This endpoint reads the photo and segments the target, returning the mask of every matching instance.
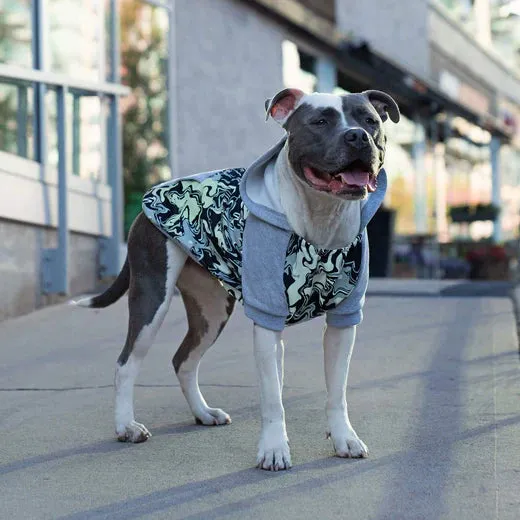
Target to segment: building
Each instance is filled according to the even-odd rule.
[[[464,233],[476,237],[492,234],[497,241],[516,237],[519,221],[520,77],[511,47],[516,37],[514,20],[499,0],[365,0],[361,2],[333,0],[4,0],[0,11],[0,185],[4,196],[0,205],[0,283],[3,295],[0,318],[27,312],[64,296],[92,290],[100,278],[117,274],[121,260],[124,205],[126,229],[139,207],[140,196],[147,186],[164,179],[212,169],[247,165],[282,135],[276,124],[264,122],[264,100],[286,85],[321,91],[357,91],[373,87],[394,95],[403,112],[403,122],[389,129],[387,169],[391,180],[387,204],[399,210],[397,220],[399,234],[435,234],[444,242]],[[472,224],[469,229],[450,223],[446,213],[451,205],[492,202],[502,207],[500,220]]]
[[[110,275],[118,270],[122,235],[119,215],[122,211],[121,192],[120,97],[129,93],[119,82],[119,54],[117,42],[118,20],[115,1],[81,0],[5,0],[0,7],[0,184],[3,197],[0,206],[0,282],[1,289],[0,319],[27,312],[56,300],[59,296],[93,289],[101,275]]]

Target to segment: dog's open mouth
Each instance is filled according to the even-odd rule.
[[[304,174],[307,181],[312,187],[320,191],[328,191],[337,194],[363,194],[367,192],[371,193],[377,190],[377,178],[376,174],[372,173],[370,166],[357,159],[345,167],[345,169],[332,173],[325,172],[305,165],[303,169]]]

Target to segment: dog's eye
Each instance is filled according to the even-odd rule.
[[[323,126],[327,125],[327,120],[326,120],[322,118],[322,119],[317,120],[312,122],[313,125],[318,126]]]
[[[374,125],[376,124],[376,120],[371,117],[367,117],[366,119],[366,123],[370,125]]]

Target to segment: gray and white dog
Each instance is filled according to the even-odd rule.
[[[387,182],[382,169],[386,142],[383,123],[388,117],[396,123],[400,116],[398,106],[388,94],[375,90],[341,96],[321,93],[306,94],[296,89],[285,89],[266,102],[267,117],[271,117],[286,130],[286,136],[262,164],[261,175],[250,185],[257,190],[257,195],[240,190],[243,197],[255,199],[251,206],[260,207],[277,222],[284,222],[272,232],[274,237],[257,246],[263,231],[246,234],[253,218],[243,211],[242,199],[233,215],[248,221],[237,225],[243,233],[244,273],[237,269],[239,279],[231,291],[229,279],[221,280],[201,262],[211,244],[227,242],[206,237],[196,254],[180,241],[189,227],[182,219],[187,214],[175,206],[175,200],[206,197],[215,175],[206,174],[199,178],[183,178],[153,192],[158,197],[165,192],[157,215],[139,214],[129,233],[127,259],[117,279],[103,294],[74,302],[81,306],[99,308],[112,304],[128,290],[129,320],[126,342],[117,362],[115,374],[115,414],[116,434],[119,441],[144,442],[150,437],[149,430],[134,419],[133,390],[140,366],[166,314],[176,285],[181,293],[187,314],[188,331],[172,361],[183,392],[197,422],[206,425],[228,424],[232,420],[222,409],[209,407],[198,386],[198,370],[201,359],[220,334],[243,290],[246,313],[254,321],[254,351],[260,384],[262,428],[258,447],[257,466],[276,471],[292,467],[282,400],[284,346],[281,333],[284,326],[326,312],[327,322],[323,338],[327,399],[328,434],[338,457],[367,457],[368,450],[351,425],[347,412],[346,390],[348,371],[368,278],[368,257],[366,237],[366,224],[381,202]],[[264,322],[247,299],[263,290],[255,286],[256,269],[276,273],[268,278],[281,286],[290,278],[291,294],[312,294],[312,311],[307,297],[301,316],[296,316],[300,303],[281,302],[292,318]],[[312,252],[322,264],[321,272],[307,270],[304,278],[311,280],[308,291],[292,289],[301,277],[287,262],[289,257],[297,263],[298,251],[290,254],[285,251],[293,245]],[[277,241],[283,246],[282,257],[270,250],[246,277],[246,249],[261,251]],[[169,203],[168,223],[175,214],[175,223],[166,231],[157,223]],[[247,176],[248,170],[222,170],[219,178],[233,181],[235,174]],[[274,267],[269,271],[270,258],[281,265],[279,277]],[[200,184],[208,188],[194,196],[194,188]],[[237,187],[226,185],[226,193],[238,193]],[[357,302],[352,308],[350,291],[357,294]],[[340,264],[328,286],[326,278]],[[345,303],[349,304],[343,314],[335,312]],[[354,248],[359,254],[356,261],[351,258]],[[222,220],[218,220],[218,233],[222,233]],[[213,211],[212,203],[204,205],[208,211]],[[267,304],[278,301],[275,296]],[[329,291],[325,297],[319,291]]]

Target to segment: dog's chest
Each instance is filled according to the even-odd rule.
[[[143,202],[144,213],[165,235],[174,240],[197,262],[218,279],[230,294],[242,302],[243,296],[243,274],[245,269],[269,272],[263,268],[270,258],[259,258],[245,263],[242,255],[248,210],[240,196],[239,185],[244,168],[224,170],[189,178],[170,181],[154,188],[145,195]],[[308,320],[336,307],[351,294],[357,283],[361,269],[362,255],[362,242],[360,234],[349,247],[335,250],[320,250],[297,235],[291,233],[284,252],[283,273],[280,273],[288,311],[286,325]],[[266,233],[262,233],[261,239],[266,241],[266,251],[269,240],[269,224],[266,224]],[[265,304],[268,308],[273,295],[265,294]]]

